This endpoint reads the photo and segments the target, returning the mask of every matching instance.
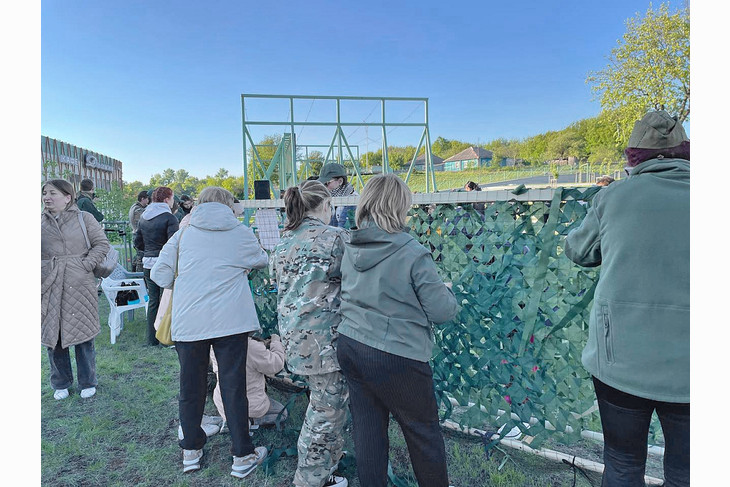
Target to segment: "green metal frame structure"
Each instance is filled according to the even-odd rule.
[[[323,161],[343,163],[346,159],[352,161],[358,182],[364,185],[359,165],[359,147],[350,145],[343,131],[343,127],[379,127],[382,131],[383,173],[392,172],[388,162],[387,128],[396,127],[422,127],[423,131],[405,178],[407,183],[411,175],[415,161],[421,147],[425,148],[425,158],[426,188],[427,192],[437,191],[432,161],[430,132],[428,122],[428,98],[398,97],[379,97],[291,95],[241,94],[244,186],[246,190],[244,198],[249,200],[248,145],[251,145],[254,171],[270,181],[272,188],[277,185],[271,180],[275,167],[279,169],[278,189],[284,189],[299,183],[297,172],[297,148],[295,127],[318,126],[332,127],[334,131],[330,145],[307,145],[298,147],[328,147]],[[246,120],[246,100],[251,98],[272,99],[289,99],[289,121]],[[294,110],[294,101],[299,99],[312,100],[332,100],[335,104],[335,121],[295,121]],[[276,126],[284,128],[285,132],[273,158],[269,161],[262,160],[249,130],[249,126]],[[381,120],[377,122],[342,122],[341,117],[341,102],[350,100],[369,101],[380,101]],[[403,122],[389,122],[386,118],[386,103],[401,101],[423,103],[424,121],[411,123]],[[356,150],[357,158],[353,153],[353,146]],[[344,157],[345,149],[349,158]]]

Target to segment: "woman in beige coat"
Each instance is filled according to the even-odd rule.
[[[42,188],[42,200],[44,209],[41,218],[41,344],[47,347],[51,373],[50,380],[54,391],[54,398],[58,400],[68,397],[68,389],[73,382],[69,347],[75,346],[77,376],[82,399],[95,395],[97,382],[95,367],[94,337],[100,332],[97,285],[92,269],[105,258],[110,246],[102,228],[92,214],[79,210],[75,203],[75,191],[70,183],[61,179],[54,179],[45,183]],[[91,248],[87,246],[81,226],[80,214],[86,227]]]
[[[288,414],[283,404],[268,396],[266,392],[266,376],[273,376],[284,368],[286,353],[278,335],[272,334],[269,340],[262,340],[249,336],[248,343],[248,352],[246,366],[248,410],[248,416],[253,426],[268,426],[275,425],[277,420],[282,421],[287,420]],[[225,424],[226,420],[219,384],[217,384],[213,393],[214,403]],[[218,368],[215,356],[211,349],[210,357],[212,366],[217,377]]]

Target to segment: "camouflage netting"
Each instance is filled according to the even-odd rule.
[[[577,438],[585,420],[576,416],[592,407],[595,400],[590,377],[581,365],[580,356],[587,337],[587,323],[598,271],[574,265],[563,253],[564,236],[583,219],[596,189],[585,190],[556,188],[552,201],[502,201],[479,204],[444,204],[415,206],[410,213],[409,224],[413,235],[431,251],[443,279],[451,282],[461,309],[456,319],[435,328],[436,347],[432,363],[436,389],[444,419],[452,419],[460,424],[484,429],[486,425],[504,425],[503,435],[516,426],[532,437],[531,447],[538,447],[545,439],[557,436],[563,441]],[[270,285],[266,271],[256,271],[251,276],[257,309],[265,335],[276,332],[276,289]],[[545,430],[545,421],[549,421],[557,431]],[[528,429],[524,426],[531,418],[538,420]],[[572,436],[563,433],[569,425],[573,431]],[[513,412],[520,420],[512,419]]]

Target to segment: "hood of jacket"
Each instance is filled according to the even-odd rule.
[[[682,179],[689,178],[690,164],[689,160],[672,158],[674,159],[651,159],[634,166],[630,172],[630,177],[637,176],[643,174],[655,174],[662,177]]]
[[[213,231],[225,231],[230,230],[242,224],[235,216],[231,208],[221,203],[212,202],[199,204],[190,217],[190,225],[197,228]]]
[[[366,225],[359,229],[352,231],[350,243],[346,245],[350,248],[353,266],[359,272],[367,271],[394,253],[412,240],[412,237],[405,231],[393,234],[386,232],[373,223]]]
[[[168,204],[164,202],[154,202],[148,204],[141,216],[141,217],[148,221],[157,216],[161,214],[166,212],[171,214],[171,210]]]

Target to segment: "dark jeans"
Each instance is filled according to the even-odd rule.
[[[406,441],[411,461],[419,486],[426,487],[448,487],[448,480],[444,441],[441,431],[431,369],[428,363],[421,362],[381,351],[340,334],[337,340],[337,356],[341,369],[347,380],[350,393],[350,405],[353,421],[353,436],[356,453],[358,477],[361,485],[369,487],[385,487],[388,481],[387,473],[389,442],[388,435],[389,413],[391,413],[400,426]]]
[[[62,348],[60,339],[55,348],[47,347],[48,354],[50,365],[50,379],[52,387],[56,390],[65,389],[69,388],[73,382],[73,372],[72,372],[69,348]],[[77,373],[79,388],[83,389],[97,386],[97,379],[95,369],[95,354],[94,339],[74,346],[77,369]]]
[[[158,310],[162,291],[162,288],[153,281],[150,276],[151,269],[144,268],[144,279],[147,289],[149,298],[147,312],[147,345],[159,345],[159,341],[155,338],[156,331],[154,327],[154,324]]]
[[[655,410],[660,421],[665,442],[664,467],[665,487],[690,486],[690,403],[673,403],[650,400],[628,394],[606,385],[593,377],[594,386],[598,402],[604,438],[604,469],[602,487],[622,487],[645,486],[644,479],[647,455],[647,440],[652,414]]]
[[[206,442],[207,437],[201,425],[208,389],[207,383],[210,349],[212,345],[218,364],[218,380],[220,385],[222,400],[232,441],[231,453],[235,456],[245,456],[255,451],[249,435],[248,406],[246,391],[246,366],[248,342],[248,333],[228,336],[191,342],[176,342],[175,347],[179,358],[180,372],[179,415],[184,437],[179,443],[181,448],[191,450],[202,449]]]

